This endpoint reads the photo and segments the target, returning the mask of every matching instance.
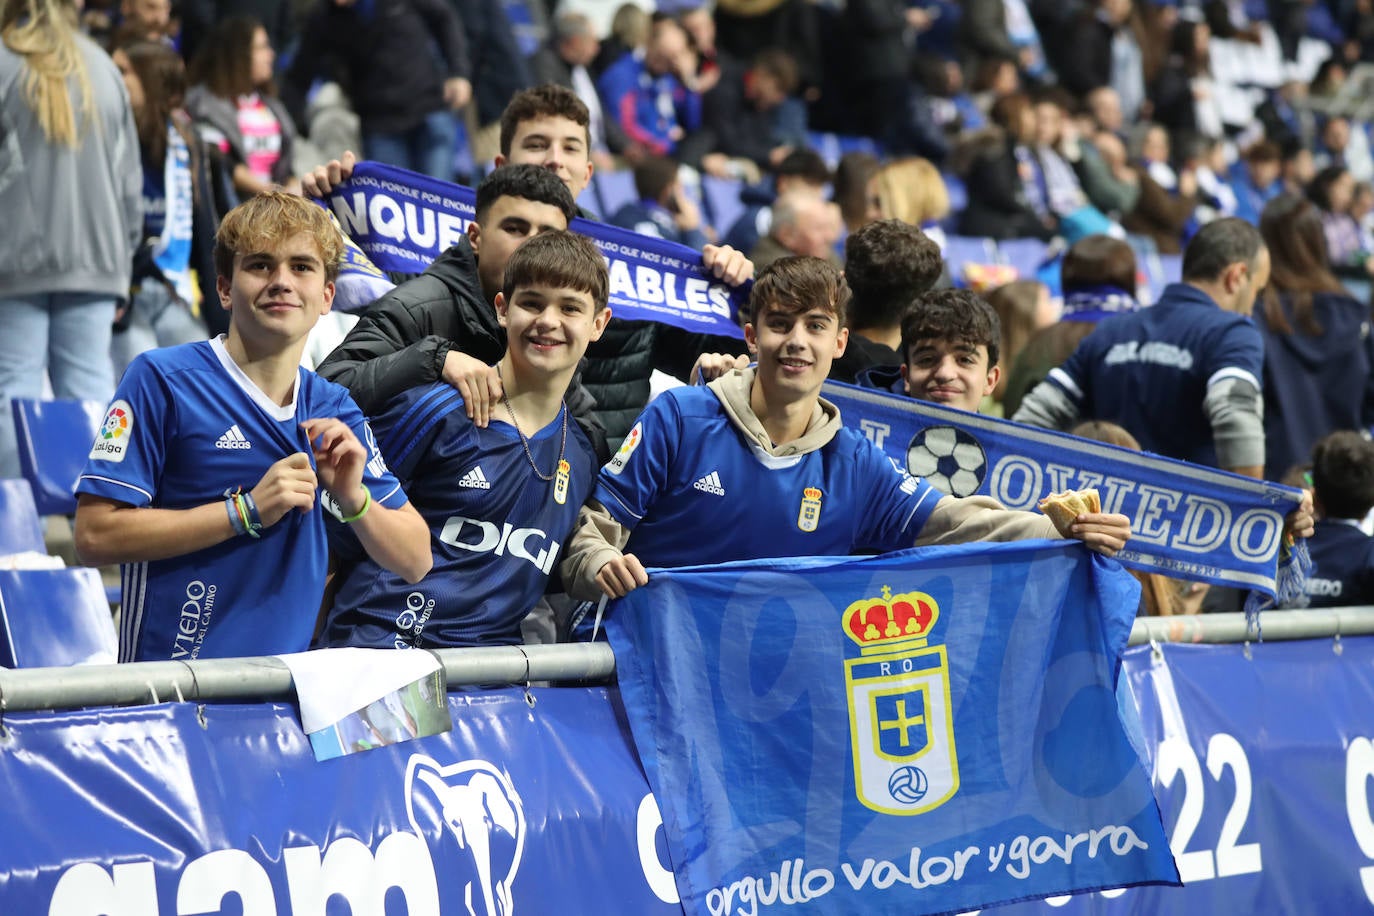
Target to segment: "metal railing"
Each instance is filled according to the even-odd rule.
[[[0,669],[0,712],[146,704],[168,701],[257,701],[288,700],[294,697],[293,679],[285,663],[273,656],[28,669]],[[435,650],[451,686],[551,682],[606,678],[615,672],[613,651],[605,644],[569,644]],[[1263,640],[1272,641],[1374,634],[1374,606],[1264,613],[1261,620]],[[1252,640],[1243,614],[1211,614],[1198,616],[1139,618],[1133,628],[1129,644],[1164,643],[1234,643]]]

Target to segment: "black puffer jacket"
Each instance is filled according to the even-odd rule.
[[[318,374],[347,388],[364,414],[373,415],[404,390],[440,380],[447,354],[453,349],[492,365],[506,353],[506,334],[482,293],[475,256],[466,237],[442,253],[423,274],[401,285],[375,301],[341,343],[317,369]],[[593,417],[594,399],[575,375],[566,396],[567,405],[590,438],[602,463],[609,459],[605,431]]]
[[[649,401],[651,374],[656,369],[686,382],[696,359],[703,353],[743,354],[748,351],[742,339],[694,333],[671,326],[645,321],[627,321],[613,317],[599,341],[590,344],[582,368],[582,377],[596,404],[594,415],[604,428],[612,449],[617,447]]]
[[[652,322],[619,320],[613,317],[600,338],[589,345],[582,379],[597,403],[595,416],[606,429],[609,445],[616,448],[649,400],[651,375],[654,367],[654,347],[658,325]]]

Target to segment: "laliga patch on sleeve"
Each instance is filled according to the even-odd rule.
[[[113,402],[107,412],[95,439],[88,460],[100,460],[114,462],[122,462],[126,455],[133,431],[134,419],[133,411],[127,401],[121,399]]]
[[[606,467],[610,474],[619,475],[624,469],[630,457],[642,441],[642,423],[637,422],[624,440],[618,451]]]

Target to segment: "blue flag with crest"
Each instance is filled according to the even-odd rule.
[[[1134,734],[1133,705],[1117,691],[1119,667],[1139,598],[1139,585],[1118,564],[1092,554],[1075,542],[1030,541],[1007,544],[928,548],[868,558],[773,560],[650,572],[650,582],[613,606],[607,624],[632,733],[663,816],[679,891],[687,913],[744,916],[772,912],[919,914],[964,911],[996,903],[1092,889],[1179,880]]]

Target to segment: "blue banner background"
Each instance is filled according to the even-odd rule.
[[[605,689],[536,689],[532,708],[517,689],[450,694],[453,732],[316,763],[292,707],[272,704],[204,706],[202,725],[196,704],[180,703],[133,709],[5,716],[0,752],[0,782],[7,787],[6,829],[0,832],[0,913],[60,916],[219,912],[225,892],[238,893],[248,916],[325,914],[324,898],[334,891],[350,898],[353,916],[384,913],[423,916],[471,912],[478,914],[601,912],[609,893],[625,913],[680,913],[656,820],[656,808]],[[483,885],[496,896],[514,861],[506,906],[487,909]],[[483,881],[478,865],[490,848],[491,876]],[[437,801],[436,781],[446,785],[447,810]],[[465,847],[456,840],[466,816]],[[230,895],[224,912],[239,913]],[[668,904],[650,888],[656,880]]]
[[[937,913],[1058,892],[1177,879],[1146,774],[1118,718],[1115,678],[1138,600],[1139,585],[1119,567],[1074,544],[1044,541],[922,549],[880,557],[757,562],[650,572],[650,582],[613,606],[606,623],[637,748],[663,812],[684,905],[689,913],[752,915],[800,896],[815,913]],[[853,741],[870,710],[846,682],[847,665],[860,651],[845,635],[841,618],[850,603],[879,596],[887,585],[893,594],[925,592],[939,607],[928,644],[947,647],[948,709],[952,711],[953,748],[936,736],[920,761],[919,794],[936,794],[941,753],[953,752],[959,772],[958,792],[934,809],[898,815],[872,809],[884,787],[858,789]],[[1111,827],[1119,842],[1113,855],[1106,839],[1091,857],[1086,842],[1066,861],[1042,854],[1073,835]],[[898,683],[882,677],[873,703],[891,705]],[[940,711],[933,687],[924,702],[927,720]],[[875,725],[894,711],[880,705],[871,716]]]
[[[74,893],[52,916],[101,916],[113,912],[176,914],[178,885],[201,890],[224,872],[190,864],[211,851],[230,857],[238,887],[255,876],[234,847],[263,870],[276,914],[326,911],[291,908],[282,848],[323,845],[326,864],[353,846],[352,867],[369,887],[363,849],[376,850],[391,833],[411,831],[403,801],[407,762],[417,752],[448,764],[483,758],[507,770],[524,803],[528,841],[512,893],[515,914],[642,914],[682,912],[646,890],[648,873],[671,884],[663,838],[613,696],[601,689],[537,690],[534,710],[513,690],[453,695],[454,733],[322,764],[311,761],[292,708],[280,704],[208,705],[201,726],[195,704],[3,716],[0,777],[7,788],[5,831],[0,831],[0,914],[45,914],[60,880]],[[1369,912],[1374,906],[1374,694],[1374,637],[1230,646],[1163,646],[1157,659],[1149,646],[1128,650],[1122,666],[1139,701],[1145,746],[1154,765],[1166,740],[1176,776],[1155,782],[1167,826],[1182,852],[1239,861],[1224,850],[1260,844],[1260,871],[1191,878],[1186,886],[1103,891],[986,909],[1007,916],[1284,914]],[[461,887],[474,874],[467,859],[429,826],[428,852],[399,865],[415,874],[442,867],[443,913],[465,913]],[[134,891],[151,879],[152,897],[131,896],[128,911],[109,884]],[[779,672],[760,672],[755,691],[767,696]],[[233,894],[222,899],[225,914],[241,912]],[[650,852],[651,868],[642,868],[636,847]],[[1207,857],[1195,855],[1184,864],[1190,874]],[[388,916],[404,912],[392,890]],[[1235,818],[1235,836],[1223,832],[1227,818]]]
[[[1242,645],[1140,647],[1128,651],[1125,669],[1137,700],[1160,802],[1186,884],[1183,888],[1145,887],[987,909],[1002,916],[1097,914],[1104,916],[1351,913],[1374,910],[1374,719],[1374,637]]]
[[[1126,514],[1132,521],[1132,539],[1117,557],[1124,564],[1143,571],[1274,594],[1276,568],[1285,515],[1297,507],[1302,497],[1300,490],[1226,472],[866,388],[827,381],[821,394],[839,407],[846,426],[860,430],[909,472],[956,496],[987,495],[1014,509],[1035,510],[1038,500],[1056,491],[1094,487],[1099,490],[1104,512]]]
[[[329,194],[328,202],[346,235],[353,239],[381,270],[404,273],[421,273],[440,253],[459,240],[475,216],[475,193],[472,189],[383,164],[367,161],[358,163],[351,178]],[[744,334],[737,320],[739,308],[747,299],[748,285],[733,289],[721,283],[702,266],[701,253],[686,246],[577,217],[568,228],[592,239],[607,259],[610,276],[610,305],[615,316],[627,320],[653,320],[696,332],[741,338]]]

